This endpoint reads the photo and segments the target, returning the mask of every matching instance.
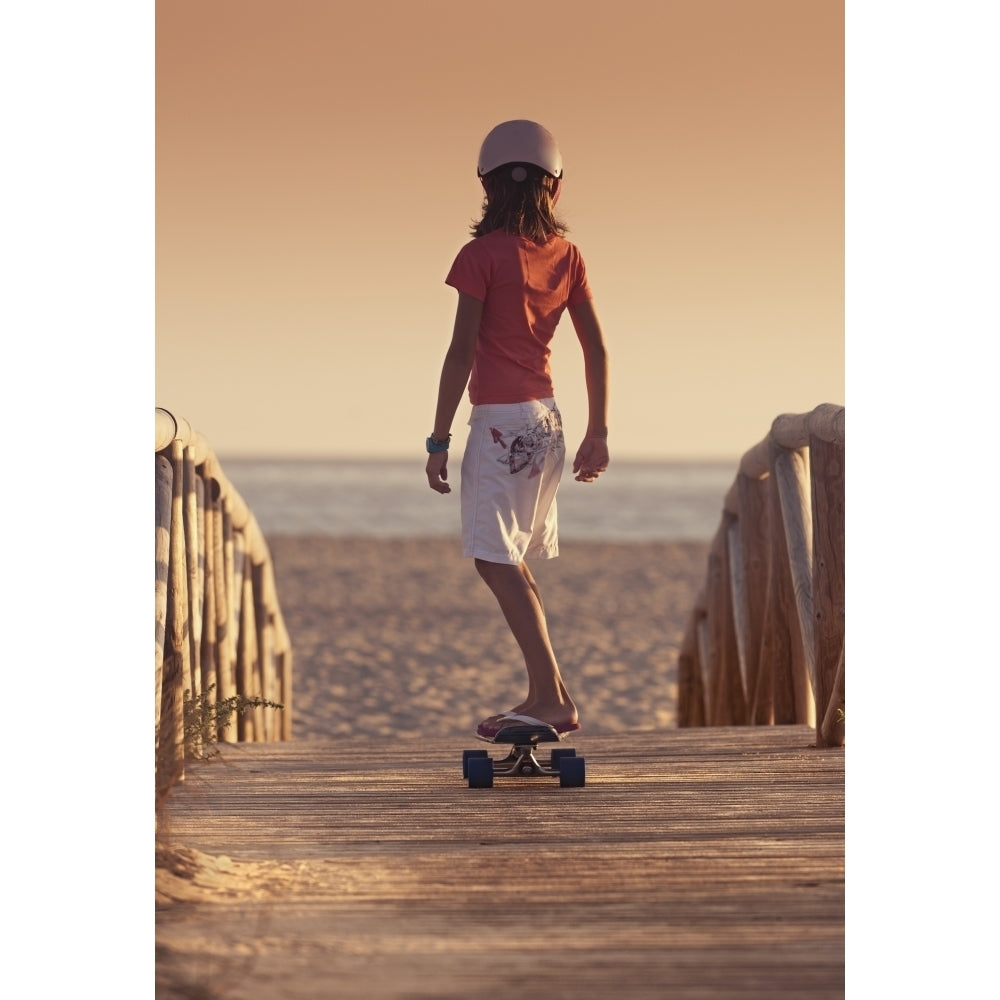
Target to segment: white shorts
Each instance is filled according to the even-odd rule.
[[[560,414],[553,398],[510,404],[482,404],[473,407],[469,423],[470,431],[461,466],[461,506],[464,555],[491,562],[519,564],[527,557],[553,558],[558,555],[556,495],[566,455]]]

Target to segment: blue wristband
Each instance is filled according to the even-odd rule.
[[[428,436],[426,442],[427,452],[431,454],[444,452],[448,452],[450,441],[450,435],[443,443],[439,443],[434,440],[433,436]]]

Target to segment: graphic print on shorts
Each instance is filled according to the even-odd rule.
[[[533,478],[541,473],[545,458],[551,448],[563,442],[563,435],[561,425],[555,415],[550,413],[515,436],[508,445],[504,437],[504,433],[495,427],[490,428],[493,441],[504,452],[496,460],[508,466],[511,474],[519,473],[530,466],[528,477]]]

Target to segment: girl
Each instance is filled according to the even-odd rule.
[[[562,157],[553,135],[534,121],[518,120],[501,123],[487,135],[480,150],[478,171],[485,193],[481,220],[472,227],[474,238],[460,250],[445,281],[459,292],[451,342],[442,367],[433,431],[428,438],[426,472],[431,489],[449,494],[447,462],[451,425],[467,384],[472,405],[469,435],[461,467],[461,505],[463,548],[496,598],[523,655],[528,676],[528,695],[513,709],[480,722],[476,735],[490,742],[509,725],[540,725],[561,735],[580,729],[578,710],[563,681],[551,644],[539,590],[525,559],[558,556],[556,493],[566,457],[561,418],[554,399],[548,347],[563,311],[568,310],[583,351],[589,408],[587,431],[572,463],[577,482],[591,483],[608,468],[607,440],[608,357],[580,251],[563,237],[567,229],[554,214],[563,175]]]

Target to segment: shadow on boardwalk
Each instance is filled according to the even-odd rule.
[[[694,729],[578,737],[573,746],[586,759],[587,787],[562,789],[554,778],[498,778],[493,789],[469,789],[462,777],[461,747],[446,739],[226,745],[220,758],[191,765],[185,783],[172,791],[160,822],[157,879],[157,997],[239,1000],[437,1000],[527,993],[557,1000],[652,998],[765,1000],[839,998],[844,996],[844,749],[817,749],[810,727],[791,726]]]

